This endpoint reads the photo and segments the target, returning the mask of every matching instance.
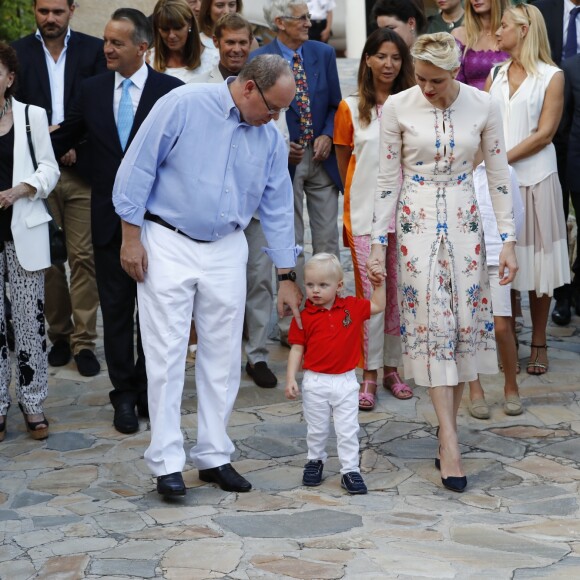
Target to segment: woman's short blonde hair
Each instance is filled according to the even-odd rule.
[[[314,269],[321,270],[334,277],[339,282],[343,280],[344,276],[344,272],[339,260],[335,255],[328,253],[317,253],[310,258],[306,263],[304,268],[305,272],[309,269]]]
[[[411,48],[411,54],[414,59],[428,62],[435,66],[444,70],[451,71],[460,67],[460,51],[454,38],[451,34],[444,32],[437,32],[439,33],[426,34],[419,37]]]

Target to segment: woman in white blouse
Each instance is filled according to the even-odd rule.
[[[208,79],[210,73],[219,61],[219,53],[202,45],[199,34],[196,20],[190,7],[186,0],[158,0],[153,13],[154,47],[149,54],[149,62],[155,70],[174,76],[186,83],[194,81],[203,82]]]
[[[27,106],[14,99],[13,95],[18,69],[16,51],[0,41],[0,297],[4,295],[5,278],[9,283],[13,324],[15,329],[16,363],[17,375],[15,383],[16,397],[29,435],[36,440],[48,438],[49,423],[43,412],[43,405],[48,393],[48,363],[46,345],[44,310],[44,270],[51,265],[48,226],[50,218],[43,201],[55,187],[59,177],[59,172],[50,141],[47,117],[44,109],[34,106]],[[5,438],[7,415],[11,402],[9,390],[12,360],[8,353],[4,299],[0,299],[0,442]]]
[[[539,10],[532,5],[520,4],[506,10],[496,34],[499,48],[510,55],[508,61],[491,71],[486,87],[501,106],[508,161],[516,172],[525,208],[525,225],[516,245],[516,253],[520,269],[513,284],[513,289],[529,292],[532,327],[531,353],[526,372],[535,375],[545,374],[548,369],[546,330],[551,300],[554,289],[570,281],[569,272],[566,227],[563,208],[561,186],[558,179],[555,150],[552,141],[558,127],[563,107],[564,78],[562,71],[555,66],[550,56],[550,49],[544,20]]]

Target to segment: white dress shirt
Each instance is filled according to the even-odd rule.
[[[129,94],[130,94],[133,106],[133,113],[135,114],[140,101],[144,86],[148,76],[148,69],[145,63],[130,77],[132,83],[129,88]],[[113,103],[115,122],[117,122],[119,106],[122,94],[122,83],[126,78],[116,71],[115,76]]]
[[[53,125],[60,124],[64,119],[64,84],[65,68],[67,48],[71,32],[69,27],[64,40],[64,47],[56,62],[44,43],[44,40],[38,28],[35,34],[36,38],[41,42],[45,56],[49,79],[51,95],[52,111],[52,116],[49,122]]]
[[[322,20],[327,19],[327,15],[328,11],[334,10],[336,6],[335,0],[308,0],[307,4],[310,15],[311,13],[312,20]]]

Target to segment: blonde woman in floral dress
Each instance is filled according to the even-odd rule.
[[[489,95],[455,80],[459,65],[459,50],[452,36],[444,32],[421,36],[412,48],[417,86],[390,97],[382,109],[380,167],[376,191],[369,263],[377,259],[384,261],[388,224],[395,215],[398,244],[404,257],[399,260],[399,297],[405,378],[414,378],[416,384],[428,387],[438,420],[439,456],[435,466],[440,467],[443,486],[455,491],[463,491],[467,484],[461,463],[457,434],[456,418],[465,382],[476,379],[479,373],[497,374],[497,362],[489,281],[485,261],[482,225],[472,175],[474,161],[479,151],[483,151],[491,198],[503,244],[499,262],[500,285],[512,282],[517,269],[514,247],[515,237],[509,174],[499,111]],[[399,193],[400,164],[403,168],[403,183]],[[366,268],[372,281],[377,278]],[[409,261],[414,268],[405,267]]]

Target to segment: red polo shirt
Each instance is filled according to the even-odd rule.
[[[345,298],[336,298],[334,303],[330,309],[316,306],[308,300],[301,314],[303,329],[299,329],[294,318],[291,323],[288,338],[290,344],[305,345],[303,369],[328,374],[340,374],[355,369],[360,359],[361,328],[364,321],[370,318],[370,301],[349,296]]]

